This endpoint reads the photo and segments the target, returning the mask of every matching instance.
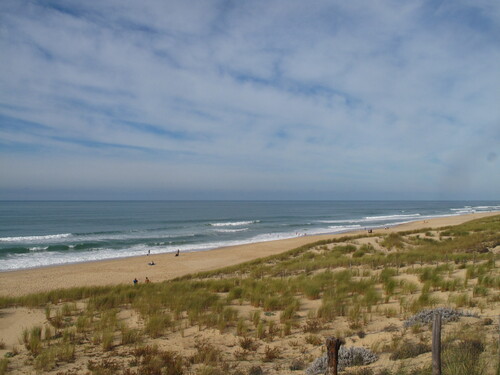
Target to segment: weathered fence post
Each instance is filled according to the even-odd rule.
[[[327,370],[326,375],[338,375],[338,352],[341,345],[345,343],[344,340],[333,337],[328,337],[326,341],[327,351],[327,359],[328,357]]]
[[[432,375],[441,375],[441,313],[434,313],[434,317],[432,335]]]

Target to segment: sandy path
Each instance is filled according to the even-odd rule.
[[[171,254],[153,254],[149,256],[135,257],[113,260],[48,267],[20,271],[0,272],[0,295],[15,296],[61,288],[96,285],[114,285],[124,283],[131,283],[135,277],[142,283],[147,276],[153,283],[196,272],[211,270],[283,252],[317,240],[339,237],[346,234],[330,235],[311,236],[243,245],[223,248],[201,252],[182,253],[178,258]],[[388,230],[382,229],[377,231],[384,233],[391,231],[409,230],[427,227],[434,228],[443,226],[459,224],[477,218],[494,215],[499,213],[482,213],[433,219],[426,221],[418,221],[398,226]],[[155,266],[147,265],[151,260],[155,262]],[[366,233],[363,231],[352,234]]]

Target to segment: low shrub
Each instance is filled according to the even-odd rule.
[[[463,340],[459,340],[451,343],[444,346],[442,353],[443,372],[456,375],[481,375],[485,374],[485,363],[481,361],[479,357],[485,349],[484,345],[480,340],[474,339],[467,339]]]
[[[320,337],[319,336],[310,334],[309,336],[308,334],[305,338],[306,343],[316,346],[322,345],[323,343],[323,339]]]
[[[154,315],[149,318],[146,324],[145,329],[145,333],[152,337],[152,338],[156,338],[162,336],[167,328],[171,327],[172,323],[171,315],[167,314],[162,314],[160,315]]]
[[[276,359],[280,358],[281,352],[280,348],[278,347],[271,348],[270,346],[266,346],[265,348],[263,360],[265,362],[271,362],[275,360]]]
[[[209,342],[205,340],[199,340],[195,342],[195,347],[197,351],[191,358],[191,362],[196,364],[215,365],[222,361],[222,356],[220,350],[213,345]]]
[[[421,354],[431,351],[431,346],[421,343],[417,343],[407,340],[402,341],[399,346],[391,355],[389,359],[394,360],[405,359],[409,358],[413,358]]]
[[[253,339],[249,337],[244,337],[239,340],[239,344],[242,349],[245,350],[250,351],[254,351],[258,348],[259,344],[258,342]]]
[[[303,360],[301,359],[293,359],[289,367],[290,370],[293,371],[303,370],[305,368],[305,364]]]

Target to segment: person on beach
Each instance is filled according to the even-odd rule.
[[[145,283],[148,284],[146,283],[150,283],[150,281],[148,277],[145,278]]]
[[[150,254],[150,250],[148,250],[147,256],[151,255]]]
[[[137,285],[138,281],[137,278],[134,278],[133,282],[134,286]]]
[[[155,265],[155,263],[156,262],[152,261],[147,264],[151,266]]]
[[[175,255],[176,257],[179,256],[180,252],[180,249],[178,249],[176,254]]]

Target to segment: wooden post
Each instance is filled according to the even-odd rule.
[[[441,375],[441,316],[439,313],[435,313],[434,318],[432,336],[432,375]]]
[[[345,343],[344,340],[333,337],[328,337],[326,341],[327,351],[327,357],[328,359],[326,375],[338,375],[338,352],[341,345]]]

